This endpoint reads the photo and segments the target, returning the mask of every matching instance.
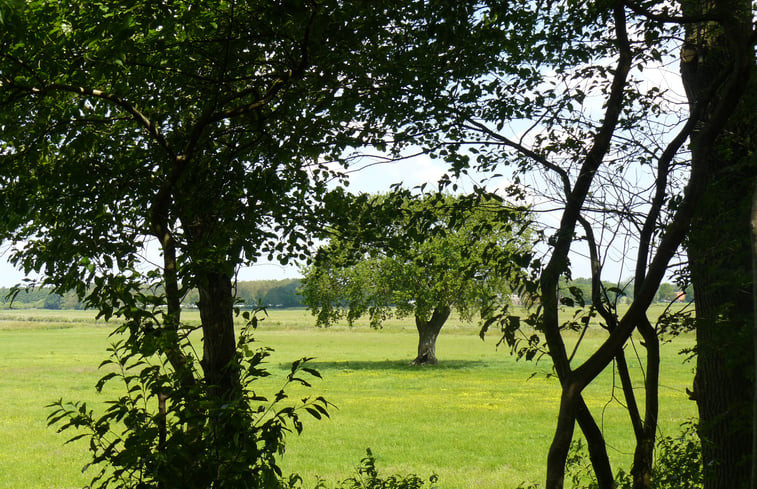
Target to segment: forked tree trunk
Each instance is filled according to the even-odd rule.
[[[430,319],[426,321],[420,318],[416,315],[415,319],[419,337],[418,342],[418,349],[417,356],[412,363],[415,365],[423,365],[438,364],[435,351],[436,341],[443,326],[451,312],[451,308],[447,305],[435,307]]]
[[[641,414],[635,400],[633,386],[628,375],[622,383],[628,409],[632,419],[636,443],[632,468],[633,489],[649,489],[652,483],[655,441],[658,422],[659,400],[659,366],[660,362],[659,339],[653,327],[645,318],[640,321],[638,329],[644,339],[644,346],[647,352],[646,374],[644,379],[645,401],[644,418],[642,422]]]

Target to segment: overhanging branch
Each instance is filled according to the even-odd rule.
[[[91,97],[110,102],[127,112],[142,127],[146,130],[150,137],[171,155],[173,155],[172,149],[156,124],[143,112],[135,106],[124,99],[114,94],[102,90],[74,85],[56,83],[44,84],[37,86],[26,86],[19,84],[8,78],[2,78],[0,81],[0,86],[8,86],[31,95],[44,97],[51,93],[69,93],[86,97]]]

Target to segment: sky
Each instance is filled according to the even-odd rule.
[[[8,251],[8,245],[4,245],[0,247],[0,287],[9,287],[18,283],[24,278],[24,274],[20,271],[16,269],[7,261]]]

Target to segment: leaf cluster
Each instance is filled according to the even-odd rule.
[[[661,437],[656,444],[656,459],[652,472],[652,478],[649,485],[650,489],[702,489],[704,476],[700,441],[695,423],[688,422],[682,425],[682,430],[678,435]],[[572,442],[566,466],[571,487],[593,489],[598,487],[585,446],[582,441]],[[619,489],[631,489],[633,485],[632,474],[620,469],[616,475],[616,484]]]
[[[238,353],[234,367],[239,370],[240,396],[222,400],[212,394],[212,386],[197,382],[188,386],[184,376],[170,367],[164,355],[153,349],[146,340],[138,351],[130,341],[116,340],[109,349],[110,357],[100,365],[108,371],[97,383],[97,391],[103,391],[111,382],[119,381],[125,394],[106,402],[107,408],[98,415],[84,403],[57,401],[49,406],[48,424],[58,426],[58,431],[76,431],[69,441],[86,439],[93,457],[89,466],[97,470],[90,487],[177,488],[237,487],[260,488],[278,487],[282,473],[275,459],[284,452],[284,438],[288,432],[302,432],[301,414],[305,413],[317,419],[328,417],[329,402],[321,397],[306,397],[287,405],[287,387],[293,384],[310,386],[309,378],[321,376],[309,366],[307,357],[294,362],[282,388],[269,397],[255,391],[255,380],[270,375],[263,365],[271,352],[269,348],[257,347],[247,330],[240,335]],[[192,347],[185,335],[180,343],[182,349],[191,353]],[[190,361],[186,368],[194,371],[197,363]]]

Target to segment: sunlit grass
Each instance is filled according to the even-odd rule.
[[[279,387],[291,361],[306,355],[316,357],[313,363],[323,375],[310,392],[325,397],[336,405],[328,421],[306,420],[304,434],[290,437],[282,463],[285,471],[298,472],[311,481],[318,475],[331,481],[348,477],[369,446],[375,454],[381,471],[439,475],[441,488],[513,488],[523,481],[539,481],[543,478],[547,448],[553,432],[560,388],[551,374],[548,358],[538,362],[516,362],[505,350],[495,348],[497,337],[493,332],[482,342],[475,326],[456,321],[444,327],[437,349],[440,366],[420,368],[409,366],[417,344],[412,320],[393,321],[377,332],[365,326],[316,329],[307,311],[272,311],[254,335],[258,343],[275,348],[268,367],[274,375],[257,383],[262,393],[271,395]],[[101,374],[95,368],[103,358],[112,326],[94,322],[91,311],[0,311],[0,488],[57,488],[80,487],[89,479],[80,470],[87,461],[86,444],[63,445],[65,438],[45,426],[45,405],[61,397],[101,402],[92,387]],[[693,344],[692,337],[683,337],[663,347],[660,431],[668,435],[676,433],[681,422],[695,415],[695,406],[683,392],[691,383],[693,364],[683,364],[678,351]],[[620,403],[612,400],[613,373],[607,372],[586,392],[587,402],[604,428],[615,468],[629,468],[633,443],[628,417]],[[600,331],[589,335],[587,349],[597,346],[604,336]],[[191,322],[199,319],[195,310],[184,317]],[[309,392],[299,388],[292,393],[296,398]],[[629,346],[629,359],[634,366],[638,364]],[[635,384],[641,385],[642,377],[636,368]]]

